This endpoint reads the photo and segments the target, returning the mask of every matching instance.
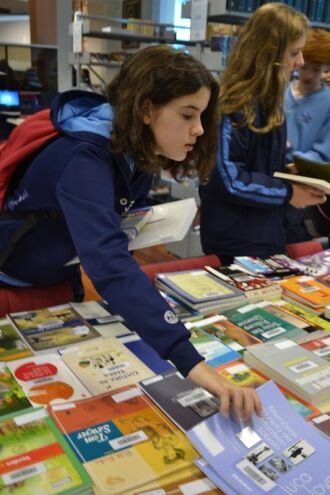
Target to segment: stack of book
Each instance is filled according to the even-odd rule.
[[[244,353],[244,360],[253,367],[270,378],[274,380],[316,407],[320,407],[329,400],[330,394],[330,363],[315,353],[298,344],[288,339],[283,339],[276,341],[250,346]]]
[[[293,276],[301,273],[301,270],[299,266],[296,262],[285,255],[279,254],[264,258],[249,256],[240,256],[234,257],[234,263],[251,273],[256,275],[260,275],[271,278],[280,279]]]
[[[237,265],[233,264],[227,267],[223,267],[221,266],[217,268],[208,266],[204,266],[206,270],[228,283],[236,287],[244,292],[246,298],[250,301],[261,301],[265,299],[279,299],[282,293],[280,284],[270,280],[263,276],[258,276],[243,270]]]
[[[244,292],[212,275],[205,270],[195,270],[190,270],[157,274],[155,282],[157,287],[175,297],[193,309],[200,311],[203,315],[215,311],[219,312],[226,308],[233,307],[245,302]]]
[[[310,276],[295,276],[295,277],[282,281],[283,298],[298,305],[302,305],[303,307],[308,309],[316,314],[323,314],[326,306],[330,304],[330,287],[328,281],[320,278],[314,278]]]

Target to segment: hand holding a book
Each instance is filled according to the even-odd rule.
[[[319,189],[307,185],[301,184],[296,184],[292,184],[293,191],[290,203],[293,207],[298,208],[305,208],[305,207],[324,203],[327,201],[327,197],[324,192]]]
[[[240,387],[231,383],[219,375],[216,370],[208,365],[204,361],[200,361],[189,373],[189,378],[212,394],[220,399],[220,413],[224,416],[228,416],[231,409],[235,416],[242,420],[248,421],[254,412],[259,416],[263,414],[261,401],[258,395],[254,389],[246,387]]]

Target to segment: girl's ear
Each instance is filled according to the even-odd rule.
[[[144,124],[149,125],[150,125],[151,119],[151,110],[152,104],[150,100],[148,99],[147,99],[143,101],[142,106],[142,116]]]

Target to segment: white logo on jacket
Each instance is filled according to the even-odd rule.
[[[164,318],[167,323],[171,324],[175,324],[179,322],[179,320],[178,318],[173,311],[169,310],[167,310],[164,314]]]

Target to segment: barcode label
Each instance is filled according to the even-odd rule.
[[[263,332],[262,335],[265,338],[269,339],[273,337],[281,334],[286,332],[286,331],[282,326],[281,328],[280,326],[266,332]]]
[[[235,466],[260,488],[264,491],[267,492],[274,488],[277,485],[265,475],[252,464],[248,460],[244,459],[239,463]]]
[[[318,365],[312,361],[304,361],[304,362],[294,365],[290,366],[289,369],[294,372],[296,373],[300,373],[305,371],[308,370],[319,367],[318,366]]]
[[[2,478],[5,485],[7,486],[23,480],[43,473],[45,472],[45,468],[43,464],[44,463],[39,463],[32,466],[17,470],[3,475]]]
[[[141,430],[140,430],[136,432],[135,433],[120,437],[109,441],[109,445],[115,450],[117,450],[123,448],[128,447],[137,443],[148,440],[148,438],[146,434]]]
[[[131,365],[127,362],[125,362],[109,367],[103,369],[103,373],[105,376],[115,374],[119,371],[121,371],[126,369]]]
[[[202,400],[208,399],[212,396],[208,392],[200,388],[197,388],[193,390],[184,395],[177,397],[177,402],[183,407],[187,407],[194,404],[199,401]]]
[[[319,349],[313,352],[317,355],[320,356],[320,357],[329,355],[330,353],[330,347],[324,347],[326,348]]]

